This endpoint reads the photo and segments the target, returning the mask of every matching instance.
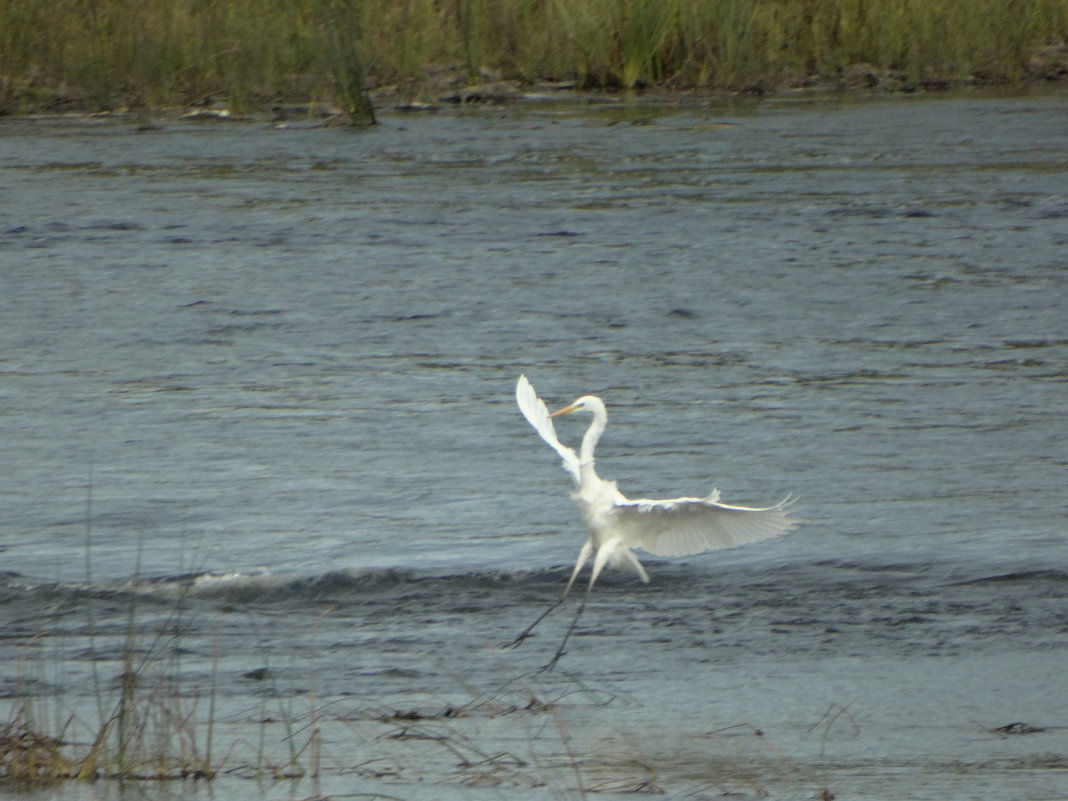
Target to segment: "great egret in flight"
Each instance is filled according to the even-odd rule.
[[[582,396],[569,405],[551,414],[526,377],[521,374],[516,389],[516,399],[521,412],[545,442],[557,452],[577,488],[572,495],[590,532],[565,588],[557,600],[509,645],[516,647],[529,637],[535,626],[565,600],[584,565],[593,557],[593,564],[585,594],[575,617],[553,659],[544,669],[551,669],[560,658],[584,608],[589,592],[606,565],[631,569],[647,584],[649,577],[632,549],[639,548],[657,556],[679,556],[696,554],[707,550],[737,546],[781,535],[797,524],[787,513],[792,496],[771,507],[753,508],[720,503],[718,488],[705,498],[687,497],[659,500],[629,499],[618,490],[616,482],[602,479],[595,470],[594,450],[607,425],[606,407],[599,397],[591,395]],[[551,419],[575,412],[590,412],[592,420],[582,440],[579,453],[560,443]]]

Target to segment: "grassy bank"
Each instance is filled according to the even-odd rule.
[[[890,74],[898,87],[971,81],[1015,85],[1031,80],[1065,80],[1068,0],[599,0],[132,0],[0,0],[0,112],[223,103],[240,110],[276,102],[335,101],[350,110],[359,85],[394,89],[402,99],[433,99],[446,83],[476,83],[482,68],[519,83],[546,80],[573,81],[583,88],[669,87],[758,91],[820,79],[869,81]]]

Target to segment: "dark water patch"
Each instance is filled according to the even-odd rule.
[[[1048,730],[1046,728],[1032,725],[1024,722],[1015,722],[990,729],[990,732],[1005,735],[1022,735],[1042,733]],[[1065,766],[1068,767],[1068,760],[1065,760]]]
[[[99,220],[91,222],[87,225],[81,227],[85,230],[133,231],[141,231],[145,230],[145,226],[137,222],[126,220]]]
[[[1035,349],[1052,348],[1068,346],[1068,339],[1028,339],[1026,340],[1007,340],[1002,343],[1005,347],[1017,349]]]
[[[282,309],[268,308],[270,309],[232,309],[227,312],[231,315],[238,316],[255,316],[274,315],[285,314],[288,310]]]
[[[1048,570],[1036,570],[1015,572],[982,577],[953,583],[963,585],[971,585],[993,583],[1018,583],[1030,585],[1040,584],[1044,582],[1050,582],[1056,584],[1063,582],[1068,582],[1068,571],[1050,569]]]

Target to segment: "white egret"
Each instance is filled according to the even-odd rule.
[[[584,608],[589,592],[606,565],[631,569],[647,584],[650,578],[632,549],[638,548],[658,556],[693,555],[707,550],[737,546],[781,535],[793,528],[798,522],[787,514],[792,496],[771,507],[754,508],[720,503],[718,488],[705,498],[687,497],[660,500],[646,499],[629,499],[618,490],[616,482],[602,479],[595,470],[594,450],[607,425],[607,412],[602,399],[592,395],[582,396],[569,405],[551,414],[526,377],[521,374],[516,389],[516,399],[522,413],[542,438],[561,458],[576,487],[572,495],[590,532],[563,592],[549,608],[509,645],[516,647],[529,637],[534,627],[566,598],[584,565],[592,558],[593,564],[585,594],[575,617],[554,657],[544,669],[551,669],[560,658]],[[579,453],[560,443],[551,419],[581,411],[592,413],[592,420],[582,440]]]

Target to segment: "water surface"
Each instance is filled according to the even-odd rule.
[[[370,132],[239,122],[135,128],[128,120],[6,120],[0,128],[0,404],[6,449],[0,488],[4,693],[88,716],[101,679],[119,674],[133,616],[139,647],[178,652],[184,684],[223,698],[217,739],[258,743],[284,762],[287,738],[256,720],[313,718],[323,726],[323,793],[375,792],[403,798],[534,798],[659,789],[674,797],[849,795],[868,798],[1055,797],[1065,785],[1066,510],[1068,119],[1062,97],[851,104],[811,103],[601,114],[554,108],[388,117]],[[782,540],[675,562],[645,560],[653,583],[607,575],[556,673],[537,675],[567,625],[567,612],[517,651],[499,650],[557,594],[583,535],[557,460],[517,413],[512,389],[523,371],[551,404],[601,393],[611,416],[598,467],[632,496],[702,494],[719,485],[727,502],[764,505],[796,491],[806,526]],[[311,787],[251,785],[256,746],[230,754],[232,794],[305,798]],[[990,731],[1021,719],[1046,730],[1024,736]],[[111,791],[81,787],[54,791],[67,799]],[[583,421],[565,420],[560,436],[577,441]]]

